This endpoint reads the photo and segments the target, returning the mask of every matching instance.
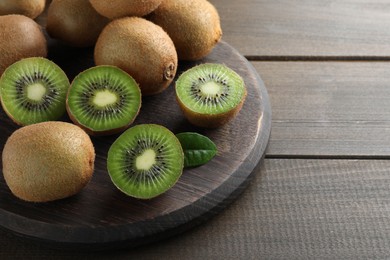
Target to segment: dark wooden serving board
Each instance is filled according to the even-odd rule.
[[[220,42],[208,57],[197,62],[180,62],[178,74],[195,64],[208,62],[223,63],[232,68],[244,78],[248,91],[247,99],[239,115],[226,126],[213,130],[206,130],[191,126],[184,118],[175,100],[173,85],[159,95],[143,98],[141,111],[134,124],[151,123],[164,125],[174,132],[193,131],[204,134],[216,143],[218,150],[217,156],[210,162],[197,168],[185,169],[181,178],[173,188],[159,197],[149,200],[139,200],[128,197],[119,191],[110,181],[106,168],[106,158],[109,147],[119,135],[104,137],[92,138],[96,152],[95,172],[91,182],[78,194],[69,198],[48,203],[30,203],[22,201],[13,196],[0,173],[0,226],[19,235],[64,248],[81,248],[98,250],[126,246],[136,246],[172,236],[206,220],[229,204],[246,186],[254,169],[263,156],[269,139],[270,131],[271,111],[266,89],[260,77],[250,63],[226,42]],[[71,79],[84,69],[93,66],[93,49],[71,49],[49,38],[49,58],[62,67]],[[11,133],[18,127],[0,109],[0,152]],[[62,120],[69,121],[69,117],[65,116]]]

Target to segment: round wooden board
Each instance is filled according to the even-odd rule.
[[[220,42],[206,58],[197,62],[180,62],[178,74],[196,64],[208,62],[225,64],[234,70],[244,78],[248,92],[246,102],[237,117],[232,121],[219,129],[209,130],[194,127],[185,120],[175,100],[173,85],[159,95],[143,98],[141,111],[134,124],[151,123],[164,125],[175,133],[190,131],[202,133],[215,142],[218,148],[218,155],[208,163],[197,168],[185,169],[181,178],[173,188],[159,197],[149,200],[139,200],[128,197],[122,193],[111,183],[106,168],[106,158],[109,147],[119,135],[104,137],[92,138],[96,152],[95,172],[91,182],[78,194],[69,198],[48,203],[30,203],[22,201],[13,196],[0,173],[0,227],[10,230],[21,236],[30,238],[63,248],[80,248],[96,250],[144,244],[177,234],[204,221],[224,208],[244,189],[250,179],[252,172],[263,156],[269,139],[271,120],[271,110],[266,89],[260,77],[250,63],[226,42]],[[49,44],[49,57],[62,67],[71,79],[79,72],[93,65],[93,49],[71,49],[50,39]],[[0,109],[0,152],[11,133],[18,127]],[[63,121],[69,121],[68,117],[64,116]]]

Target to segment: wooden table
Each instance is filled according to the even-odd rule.
[[[94,253],[86,253],[51,250],[42,245],[19,239],[5,231],[0,231],[0,258],[60,258],[73,257],[97,259],[109,258],[118,259],[140,258],[145,259],[364,259],[390,258],[390,165],[390,97],[390,1],[376,0],[212,0],[220,13],[224,34],[223,39],[235,48],[251,62],[266,85],[272,108],[272,127],[271,136],[265,159],[256,169],[255,177],[242,195],[229,207],[207,222],[181,235],[153,244],[133,249]]]

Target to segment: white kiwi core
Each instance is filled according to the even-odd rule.
[[[35,83],[28,86],[27,87],[27,98],[33,101],[38,101],[42,100],[42,99],[46,93],[46,89],[42,84],[38,83]]]
[[[218,84],[212,81],[210,81],[200,86],[200,89],[203,94],[210,96],[214,96],[220,92],[221,90],[221,86]]]
[[[146,150],[136,158],[136,168],[140,170],[149,170],[156,162],[156,154],[154,150],[152,149],[148,149]]]
[[[94,98],[93,101],[94,104],[100,107],[105,107],[109,105],[112,105],[116,103],[118,98],[116,94],[108,90],[104,90],[96,93]]]

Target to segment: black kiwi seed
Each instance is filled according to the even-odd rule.
[[[96,107],[93,103],[89,102],[88,103],[89,99],[94,98],[96,93],[99,91],[111,88],[108,85],[109,83],[107,79],[105,79],[101,82],[92,82],[87,89],[87,91],[83,92],[81,99],[87,101],[83,105],[83,109],[91,116],[97,116],[104,117],[113,114],[118,113],[126,106],[128,101],[125,94],[123,94],[124,89],[123,85],[112,87],[112,90],[116,92],[119,98],[114,104],[104,107],[100,108],[96,111]]]
[[[184,114],[189,121],[195,125],[202,127],[213,128],[223,125],[236,115],[241,108],[245,99],[247,93],[243,79],[234,71],[222,64],[216,64],[206,63],[194,67],[182,73],[177,80],[175,86],[177,100]]]
[[[181,175],[184,163],[184,157],[180,142],[172,132],[162,126],[152,124],[136,125],[124,132],[113,144],[109,149],[107,165],[110,176],[116,187],[126,194],[133,197],[147,199],[160,195],[172,187]]]
[[[138,114],[141,106],[141,93],[138,85],[131,76],[119,68],[112,66],[97,66],[86,70],[78,75],[73,81],[67,97],[67,109],[71,119],[85,130],[92,135],[105,135],[117,133],[127,128],[134,120]]]
[[[49,60],[42,58],[34,57],[20,60],[7,68],[0,80],[0,93],[2,106],[10,118],[19,125],[27,125],[47,121],[53,121],[58,119],[65,113],[65,106],[66,94],[70,84],[66,75],[61,68]]]

